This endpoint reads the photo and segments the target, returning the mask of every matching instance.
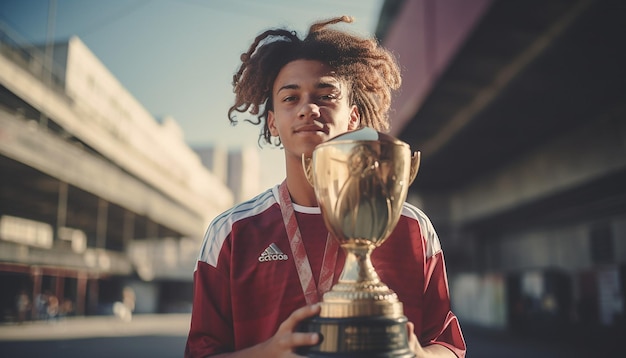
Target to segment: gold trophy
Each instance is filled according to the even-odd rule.
[[[420,152],[411,153],[409,145],[393,137],[366,127],[357,131],[345,133],[317,146],[310,157],[303,156],[303,165],[308,180],[313,186],[326,225],[329,231],[339,242],[346,254],[346,260],[339,281],[322,298],[320,315],[304,322],[298,330],[306,332],[319,332],[322,341],[314,346],[301,349],[298,353],[312,357],[415,357],[409,348],[406,325],[407,319],[403,314],[403,307],[396,294],[379,279],[370,259],[371,252],[383,243],[397,225],[410,185],[416,177],[420,162]]]

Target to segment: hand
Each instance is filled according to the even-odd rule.
[[[301,357],[294,353],[294,349],[301,346],[308,346],[318,344],[319,337],[317,333],[304,333],[294,332],[298,324],[305,319],[319,314],[321,306],[317,305],[306,306],[296,310],[280,325],[276,333],[268,340],[260,345],[263,352],[263,357]]]
[[[445,357],[456,358],[456,355],[450,350],[442,345],[436,344],[431,344],[426,347],[422,347],[414,331],[414,324],[411,322],[407,322],[407,330],[409,343],[409,347],[414,354],[415,352],[416,358],[441,357]]]
[[[407,329],[409,348],[410,348],[412,352],[416,354],[416,357],[423,357],[424,355],[424,350],[419,341],[414,331],[414,324],[411,322],[407,322]]]

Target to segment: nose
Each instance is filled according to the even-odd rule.
[[[310,102],[308,102],[303,104],[300,108],[298,112],[298,117],[301,119],[316,119],[320,117],[320,109],[318,105],[314,103]]]

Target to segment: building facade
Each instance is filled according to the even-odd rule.
[[[135,292],[138,312],[163,312],[188,309],[190,304],[192,272],[196,254],[204,231],[212,218],[233,204],[233,193],[202,164],[200,158],[186,143],[174,119],[166,118],[159,122],[132,96],[77,37],[55,44],[52,53],[45,53],[44,48],[27,44],[8,28],[2,28],[0,47],[0,242],[0,300],[1,320],[11,320],[15,315],[15,297],[25,292],[33,303],[45,296],[54,298],[72,314],[109,314],[115,302],[121,301],[125,286]],[[32,304],[32,317],[38,317],[37,304]]]
[[[228,149],[221,146],[199,146],[193,148],[200,157],[203,164],[208,168],[230,189],[233,194],[234,202],[239,203],[252,198],[258,194],[262,188],[259,183],[260,171],[260,157],[259,148],[251,147],[232,148]]]

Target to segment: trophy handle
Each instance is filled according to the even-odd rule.
[[[415,151],[417,152],[414,152],[411,158],[411,165],[410,170],[409,185],[412,184],[417,175],[419,169],[420,163],[421,154],[419,151]]]
[[[312,158],[311,156],[307,156],[303,152],[302,157],[302,163],[305,175],[306,178],[310,185],[313,186],[313,182],[312,165]]]

